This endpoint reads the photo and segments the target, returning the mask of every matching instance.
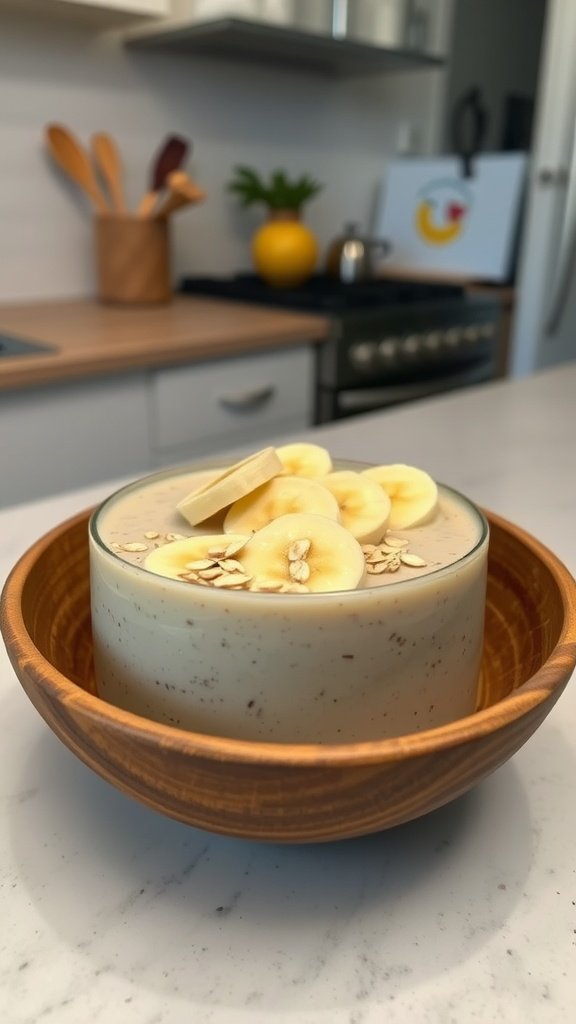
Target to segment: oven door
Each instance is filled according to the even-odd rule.
[[[421,399],[495,379],[495,367],[492,359],[483,359],[476,363],[455,369],[429,379],[400,382],[371,387],[335,389],[319,386],[317,393],[317,423],[324,423],[364,413],[380,410],[404,403]]]

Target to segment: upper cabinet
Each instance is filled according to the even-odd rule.
[[[453,0],[305,0],[172,0],[170,14],[167,19],[153,25],[129,31],[125,41],[128,46],[140,48],[159,48],[192,54],[297,66],[324,73],[339,75],[365,74],[440,65],[444,59],[437,47],[437,23]]]
[[[166,49],[195,55],[282,65],[333,75],[361,75],[399,70],[435,67],[443,63],[444,53],[438,26],[447,23],[454,0],[0,0],[0,6],[83,21],[103,29],[120,25],[126,46],[143,49]]]
[[[98,8],[103,10],[115,11],[143,16],[166,16],[170,14],[171,0],[58,0],[61,3]]]
[[[62,19],[77,20],[88,20],[96,26],[106,27],[116,24],[126,23],[144,18],[168,18],[172,11],[172,0],[0,0],[0,9],[4,8],[25,12],[58,16]]]

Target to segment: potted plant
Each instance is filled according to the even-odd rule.
[[[261,277],[275,287],[293,287],[305,281],[313,272],[318,257],[318,247],[314,234],[299,220],[302,206],[319,192],[322,186],[308,175],[290,180],[283,170],[272,171],[267,181],[251,167],[237,166],[228,187],[231,192],[238,196],[243,207],[262,203],[268,210],[267,222],[253,235],[251,250],[254,264]]]

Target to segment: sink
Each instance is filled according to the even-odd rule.
[[[3,357],[13,358],[21,356],[44,353],[45,354],[56,351],[53,346],[0,332],[0,359]]]

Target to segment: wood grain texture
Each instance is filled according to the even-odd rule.
[[[106,306],[90,300],[0,306],[0,331],[53,345],[57,351],[46,354],[0,359],[0,390],[13,390],[76,378],[121,372],[128,369],[163,366],[266,350],[308,342],[322,342],[328,335],[328,319],[324,317],[211,299],[176,296],[170,304],[150,307]]]
[[[196,183],[191,180],[185,172],[176,170],[167,175],[166,183],[168,191],[167,197],[154,212],[154,217],[167,217],[170,213],[174,212],[187,205],[202,203],[206,198],[206,194]]]
[[[96,179],[90,158],[84,147],[70,130],[65,125],[51,124],[46,126],[45,135],[46,141],[50,154],[63,171],[81,188],[90,199],[96,210],[103,214],[109,211],[109,206]]]
[[[117,215],[97,217],[94,223],[98,296],[102,302],[133,305],[152,305],[169,303],[172,294],[169,228],[167,220],[151,219]]]
[[[123,186],[123,165],[119,149],[113,137],[104,132],[97,132],[91,136],[91,150],[94,161],[106,185],[112,201],[112,206],[116,213],[127,214],[127,208]]]
[[[39,540],[14,568],[1,597],[0,622],[11,662],[28,696],[56,734],[84,762],[118,788],[168,816],[214,832],[281,842],[326,841],[374,832],[413,819],[458,797],[513,755],[542,722],[562,692],[576,663],[576,583],[555,556],[522,530],[489,513],[491,532],[485,644],[477,714],[440,728],[384,741],[335,746],[263,744],[223,739],[165,727],[99,701],[94,689],[89,603],[87,513],[82,513]]]

